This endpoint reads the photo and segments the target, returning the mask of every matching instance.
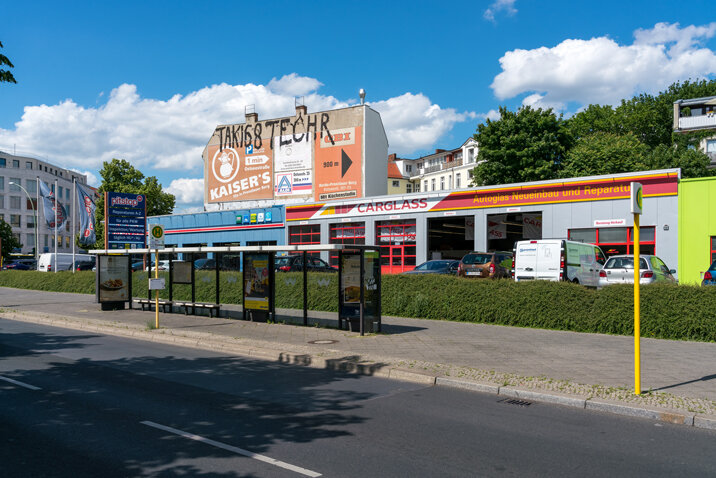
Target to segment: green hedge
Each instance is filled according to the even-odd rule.
[[[393,275],[382,277],[382,310],[384,315],[470,322],[582,332],[633,335],[633,288],[629,285],[613,285],[598,291],[573,284],[541,281],[516,283],[509,280],[473,280],[447,276],[410,276]],[[704,287],[666,284],[657,284],[641,287],[641,332],[643,337],[716,342],[716,287]],[[56,274],[27,271],[1,271],[0,286],[63,292],[94,293],[94,272],[60,272]],[[309,275],[309,310],[337,311],[337,274],[313,273]],[[277,278],[276,305],[280,308],[302,308],[302,273],[278,273]],[[222,303],[237,304],[241,302],[241,275],[236,272],[220,272],[220,295]],[[196,271],[196,301],[214,302],[215,297],[214,272]],[[147,273],[135,273],[133,277],[133,296],[147,296]],[[175,284],[174,299],[185,300],[190,298],[190,286]],[[160,296],[168,299],[168,291],[164,290]]]

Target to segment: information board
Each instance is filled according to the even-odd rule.
[[[105,192],[105,249],[129,249],[146,248],[146,197],[142,195],[127,193]]]

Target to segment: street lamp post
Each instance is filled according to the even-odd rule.
[[[34,223],[34,237],[35,241],[34,248],[35,260],[38,261],[38,229],[36,209],[34,204],[29,194],[25,188],[19,184],[11,181],[7,184],[14,185],[22,189],[26,195],[29,201],[32,206]]]

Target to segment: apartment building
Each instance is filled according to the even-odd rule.
[[[414,159],[399,158],[394,154],[389,155],[389,163],[395,164],[398,173],[389,174],[388,181],[389,194],[401,194],[415,192],[426,192],[467,189],[470,184],[472,171],[476,165],[478,145],[474,138],[470,137],[460,147],[450,150],[438,149],[432,154]],[[396,177],[399,172],[401,181]]]
[[[13,234],[23,246],[19,252],[33,254],[37,238],[38,244],[38,253],[54,251],[54,229],[50,229],[44,219],[44,212],[42,204],[38,205],[38,178],[43,181],[54,191],[59,203],[64,206],[68,214],[68,219],[58,231],[57,246],[58,252],[70,252],[72,248],[72,205],[76,204],[73,195],[73,180],[85,185],[87,181],[86,176],[33,157],[22,156],[0,151],[0,218],[11,225]],[[55,192],[55,180],[57,180],[57,188]]]
[[[713,131],[713,136],[703,138],[699,144],[699,149],[708,155],[711,160],[711,166],[716,166],[716,96],[705,97],[681,100],[677,100],[674,104],[674,117],[673,130],[677,133],[685,133],[699,131]]]

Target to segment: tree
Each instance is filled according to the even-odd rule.
[[[3,260],[7,260],[13,250],[17,248],[22,247],[22,245],[16,238],[12,233],[12,227],[2,219],[0,219],[0,240],[2,241],[1,246],[0,255],[2,255]]]
[[[0,82],[6,82],[17,83],[14,77],[10,71],[0,68],[0,78]],[[14,66],[6,56],[0,53],[0,67],[4,65],[14,69]],[[0,48],[3,48],[2,42],[0,42]]]
[[[659,145],[650,151],[649,155],[645,158],[647,166],[643,169],[658,169],[681,168],[681,176],[684,178],[705,177],[714,175],[716,171],[709,168],[710,162],[710,158],[702,152],[692,148],[673,146]]]
[[[155,176],[146,177],[126,160],[120,159],[113,159],[109,162],[105,161],[100,172],[102,183],[98,190],[99,198],[96,205],[96,227],[97,241],[95,247],[99,249],[104,249],[104,229],[102,223],[104,219],[104,192],[112,192],[138,194],[146,195],[147,216],[166,215],[172,213],[175,205],[175,195],[163,192],[162,187]]]
[[[572,177],[613,174],[640,170],[644,169],[645,159],[649,149],[633,134],[629,133],[622,135],[604,132],[597,132],[580,138],[566,154],[560,173],[560,177]]]
[[[473,171],[472,185],[476,186],[552,179],[558,176],[559,165],[571,143],[571,137],[566,129],[562,118],[555,115],[551,109],[544,110],[523,106],[516,113],[500,107],[500,119],[495,121],[488,119],[485,124],[480,124],[474,137],[479,145],[478,164]]]
[[[623,131],[623,127],[619,122],[615,110],[609,105],[598,105],[592,104],[585,109],[566,120],[566,126],[572,136],[576,140],[597,132],[619,134]]]

